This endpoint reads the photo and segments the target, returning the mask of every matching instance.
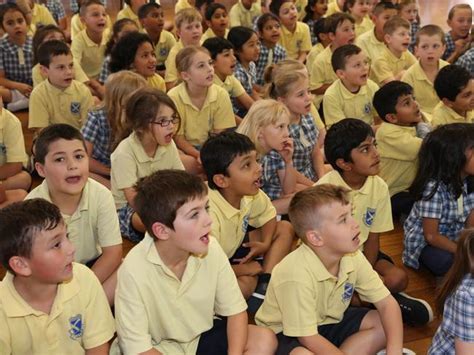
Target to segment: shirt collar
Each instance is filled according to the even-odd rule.
[[[162,146],[158,145],[154,157],[152,157],[148,156],[144,150],[139,138],[138,137],[135,132],[131,132],[130,138],[132,141],[131,148],[136,158],[139,163],[144,163],[159,160],[162,155],[165,154],[166,150],[166,146]]]
[[[353,99],[356,95],[365,96],[367,95],[367,84],[360,87],[358,92],[357,93],[353,93],[348,90],[343,83],[341,79],[338,79],[338,85],[339,85],[341,89],[340,90],[342,95],[344,99]]]

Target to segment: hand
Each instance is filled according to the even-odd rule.
[[[240,265],[241,264],[245,263],[257,256],[261,255],[266,253],[269,248],[269,245],[264,244],[263,242],[256,241],[252,241],[250,242],[249,242],[241,244],[245,247],[250,248],[249,252],[244,258],[235,260],[238,261]]]
[[[0,203],[2,203],[6,201],[7,200],[5,188],[4,188],[2,183],[0,180]]]
[[[287,165],[288,164],[292,163],[292,159],[294,150],[294,143],[292,138],[288,138],[284,143],[283,149],[279,151],[278,152]]]
[[[14,89],[18,90],[20,93],[26,97],[29,97],[31,92],[33,88],[29,85],[22,83],[17,83]]]
[[[459,54],[460,55],[466,51],[470,46],[470,41],[467,39],[459,39],[454,42],[455,44],[455,53]]]

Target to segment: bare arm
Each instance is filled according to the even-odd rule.
[[[145,352],[140,353],[140,355],[161,355],[163,354],[154,348],[151,348],[151,349]]]
[[[289,137],[285,143],[285,146],[282,150],[278,152],[282,158],[285,163],[285,169],[278,170],[278,174],[280,182],[282,189],[283,195],[288,195],[294,193],[296,188],[297,172],[293,165],[293,161],[292,159],[294,151],[293,142],[294,141]]]
[[[85,354],[88,355],[105,355],[109,354],[109,343],[106,343],[101,345],[90,349],[86,349]]]
[[[441,235],[438,228],[439,224],[439,219],[429,218],[423,218],[423,222],[422,222],[425,241],[430,245],[437,248],[448,251],[455,254],[457,247],[456,243],[452,241],[445,236]]]
[[[13,163],[4,163],[6,164],[0,166],[0,180],[4,180],[17,174],[21,172],[22,170],[22,163],[20,162],[15,162]]]
[[[134,209],[135,209],[134,204],[134,199],[137,193],[135,189],[136,188],[130,187],[123,189],[123,190],[125,197],[129,205]]]
[[[474,343],[465,342],[456,337],[455,340],[455,354],[458,355],[470,355],[474,353]]]
[[[387,355],[396,354],[401,354],[403,346],[403,326],[400,308],[398,304],[393,297],[390,295],[379,301],[374,304],[379,313],[387,341],[386,347]]]
[[[110,168],[100,162],[92,157],[92,154],[94,145],[92,142],[85,140],[85,144],[89,157],[89,168],[90,172],[96,173],[105,176],[110,176]]]
[[[4,70],[0,70],[0,86],[4,86],[5,88],[13,90],[17,90],[21,93],[26,96],[29,96],[32,90],[32,86],[20,82],[16,82],[8,79],[5,76],[5,72]]]
[[[298,337],[299,342],[307,349],[311,351],[312,353],[317,354],[343,355],[343,352],[341,351],[329,341],[325,338],[319,334],[315,334],[315,335],[303,337]]]
[[[239,103],[246,109],[249,110],[253,103],[255,102],[253,98],[245,92],[243,94],[237,97],[236,98]]]
[[[116,271],[120,264],[122,259],[122,244],[120,244],[102,248],[102,254],[93,265],[92,270],[96,275],[100,282],[102,283],[110,277],[112,273]]]
[[[324,163],[324,159],[323,154],[321,150],[318,145],[319,144],[315,144],[314,148],[313,146],[312,157],[313,169],[314,169],[318,178],[320,178],[325,174]]]
[[[307,56],[309,52],[307,51],[302,51],[300,52],[299,52],[297,60],[302,63],[304,64],[306,60]]]
[[[176,144],[178,148],[184,152],[186,154],[192,156],[197,159],[199,158],[200,154],[198,150],[187,141],[183,135],[176,135],[174,138]]]
[[[239,355],[244,353],[245,347],[247,342],[248,322],[248,317],[246,311],[242,312],[228,317],[227,322],[228,353],[230,355],[239,354]]]

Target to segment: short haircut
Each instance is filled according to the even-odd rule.
[[[397,7],[390,1],[381,1],[375,5],[372,12],[373,16],[377,16],[381,14],[383,11],[393,9],[393,10],[397,10]]]
[[[377,112],[379,116],[383,121],[387,122],[386,115],[391,114],[396,114],[396,107],[398,100],[401,96],[413,95],[413,88],[408,84],[404,82],[400,81],[391,81],[385,85],[380,88],[375,94],[373,98],[373,105]]]
[[[71,55],[71,51],[69,47],[65,42],[57,40],[52,40],[44,43],[39,47],[37,57],[38,63],[48,68],[53,58],[53,57],[63,55]]]
[[[149,42],[153,48],[153,43],[147,34],[142,33],[138,32],[131,32],[121,37],[119,41],[113,47],[111,51],[110,61],[109,66],[110,71],[113,73],[117,72],[121,70],[129,70],[133,65],[138,48],[144,43]]]
[[[43,199],[37,198],[14,203],[4,208],[0,209],[0,261],[4,268],[13,273],[14,273],[9,264],[9,260],[15,256],[31,258],[34,240],[40,232],[55,229],[62,221],[62,217],[59,208],[53,204]]]
[[[456,10],[462,9],[466,10],[467,9],[472,11],[472,9],[470,5],[468,4],[462,3],[464,4],[458,4],[454,6],[449,10],[448,15],[448,20],[452,20],[452,19],[454,16]]]
[[[327,132],[324,144],[325,155],[327,160],[335,170],[342,173],[342,169],[335,163],[339,158],[346,162],[352,162],[351,154],[352,150],[358,147],[369,136],[374,137],[374,133],[371,126],[360,119],[350,118],[346,118],[332,125]]]
[[[34,33],[32,46],[33,44],[33,64],[37,64],[38,62],[37,55],[38,57],[38,50],[39,48],[43,43],[46,37],[52,33],[60,33],[63,37],[65,40],[65,36],[64,33],[60,28],[55,25],[49,24],[51,25],[47,25],[39,27]]]
[[[227,10],[226,8],[223,4],[219,3],[212,3],[210,4],[209,4],[205,12],[205,18],[207,21],[211,21],[212,17],[214,14],[218,9],[223,9],[227,14]]]
[[[348,13],[338,12],[340,13],[335,13],[327,17],[326,18],[324,26],[325,32],[326,33],[331,33],[335,34],[337,29],[343,22],[347,20],[354,24],[355,22],[354,18],[349,14]]]
[[[436,25],[431,24],[423,26],[418,32],[417,31],[415,45],[419,45],[420,36],[424,35],[427,36],[438,36],[442,44],[445,45],[446,43],[445,39],[445,35],[441,27],[440,27]]]
[[[225,50],[229,50],[234,48],[231,42],[230,43],[227,39],[220,37],[212,37],[214,38],[209,38],[205,40],[202,46],[208,50],[212,59],[215,60],[219,54],[221,54]]]
[[[331,58],[331,62],[334,73],[338,70],[345,70],[345,66],[347,61],[349,57],[359,54],[361,52],[361,48],[353,44],[348,44],[337,48],[333,53]]]
[[[463,67],[456,65],[448,65],[439,70],[434,82],[434,87],[437,94],[440,100],[445,98],[451,101],[455,101],[457,96],[466,86],[473,78],[469,71]]]
[[[279,12],[283,4],[287,2],[294,2],[291,0],[272,0],[269,6],[269,11],[279,17]]]
[[[60,139],[62,139],[70,141],[74,140],[78,140],[83,143],[84,149],[86,149],[83,137],[79,130],[67,124],[53,124],[41,130],[35,143],[35,162],[42,164],[44,164],[46,155],[48,154],[50,145]]]
[[[321,41],[320,34],[326,34],[328,33],[327,30],[325,23],[326,23],[326,18],[322,17],[324,18],[321,18],[315,22],[313,28],[313,32],[314,36],[319,40],[317,41]]]
[[[288,212],[290,220],[298,237],[305,243],[307,243],[306,233],[311,230],[316,228],[324,222],[321,217],[320,211],[322,207],[337,202],[341,203],[343,205],[349,204],[348,191],[345,187],[329,184],[319,184],[297,192],[291,200]]]
[[[269,12],[260,16],[257,21],[257,28],[259,32],[262,32],[264,27],[268,21],[273,20],[278,22],[279,24],[280,22],[280,20],[278,16],[270,12]]]
[[[83,0],[81,3],[79,11],[80,16],[83,17],[86,15],[88,7],[94,5],[99,5],[105,8],[103,3],[99,0]]]
[[[194,8],[187,8],[179,11],[175,15],[175,25],[177,29],[181,29],[179,28],[185,23],[199,22],[200,24],[202,21],[202,17],[198,11]]]
[[[406,20],[397,15],[388,20],[384,25],[383,30],[384,34],[391,35],[393,35],[394,32],[401,27],[410,30],[410,23]]]
[[[200,156],[203,168],[207,176],[208,184],[211,189],[218,189],[218,186],[213,182],[213,177],[218,174],[223,174],[224,176],[228,176],[228,168],[235,158],[252,151],[256,151],[256,147],[247,136],[234,132],[224,132],[208,139],[204,144],[200,152]]]
[[[0,25],[3,29],[3,24],[4,18],[7,12],[14,11],[12,12],[16,11],[22,14],[22,15],[26,22],[26,20],[25,16],[19,7],[14,3],[7,2],[7,3],[0,5]]]
[[[150,3],[146,3],[139,8],[137,15],[139,19],[143,19],[147,17],[152,10],[157,9],[161,9],[161,5],[155,2],[148,2]]]
[[[175,170],[167,169],[158,171],[138,181],[135,187],[137,193],[135,197],[135,209],[150,235],[154,236],[152,229],[153,224],[157,222],[161,223],[174,230],[174,222],[176,218],[177,210],[186,203],[196,198],[207,196],[207,188],[203,181],[198,177],[181,170]]]

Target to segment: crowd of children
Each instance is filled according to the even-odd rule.
[[[165,21],[163,8],[157,1],[127,0],[113,23],[103,0],[70,0],[74,16],[69,19],[60,0],[18,0],[0,5],[0,202],[0,261],[7,274],[0,283],[0,354],[9,354],[275,354],[411,354],[403,345],[403,325],[422,326],[433,320],[433,310],[426,301],[406,294],[409,273],[380,249],[380,235],[403,224],[402,263],[409,268],[426,268],[437,279],[436,310],[441,321],[428,353],[474,354],[473,305],[474,295],[474,54],[471,5],[463,2],[453,6],[447,15],[447,34],[438,25],[421,23],[417,0],[238,0],[229,8],[212,0],[179,0],[175,6],[174,23]],[[29,109],[27,125],[33,137],[31,152],[26,150],[21,122],[12,112]],[[124,257],[122,237],[136,245]]]

